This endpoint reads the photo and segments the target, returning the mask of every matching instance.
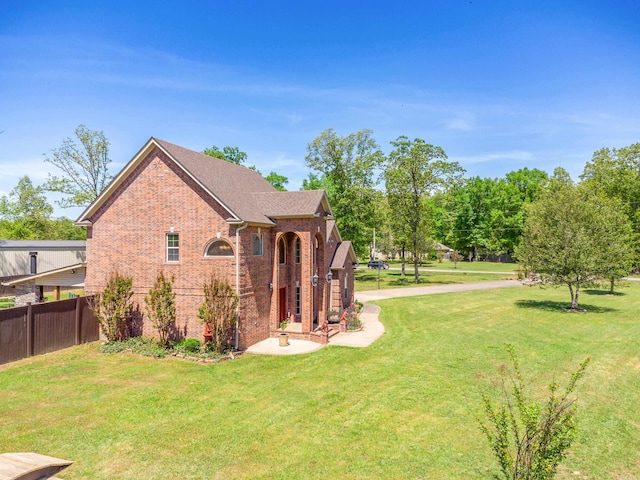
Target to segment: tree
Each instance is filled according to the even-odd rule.
[[[326,179],[324,175],[319,176],[311,172],[310,171],[307,178],[303,179],[302,185],[300,190],[329,190],[327,184]]]
[[[371,130],[362,130],[344,137],[338,136],[333,129],[326,129],[307,146],[306,164],[309,168],[324,175],[330,187],[327,192],[338,226],[343,237],[352,241],[356,253],[361,257],[366,254],[376,220],[373,198],[377,181],[375,173],[377,168],[383,164],[384,157],[373,137]]]
[[[502,374],[502,388],[503,404],[496,407],[486,394],[483,399],[486,422],[479,420],[481,430],[485,435],[498,461],[501,475],[494,475],[495,479],[516,480],[550,480],[554,478],[559,464],[565,457],[575,437],[576,431],[576,399],[572,397],[578,381],[583,377],[590,359],[588,357],[571,376],[566,388],[561,394],[558,384],[554,381],[549,385],[548,398],[545,403],[527,399],[526,387],[515,351],[512,345],[506,345],[512,365],[512,371],[509,377],[512,383],[509,389],[505,383],[505,373]]]
[[[244,164],[248,157],[246,152],[240,151],[238,147],[225,146],[221,149],[214,145],[213,146],[204,150],[203,153],[209,156],[227,161],[228,162],[238,165],[244,165]]]
[[[169,277],[165,277],[162,271],[158,275],[153,287],[145,297],[145,301],[147,313],[154,327],[158,332],[160,343],[163,347],[167,347],[171,331],[175,324],[176,315],[175,302],[176,295],[172,287],[174,280],[174,276]]]
[[[577,186],[568,180],[564,172],[556,172],[548,187],[542,190],[538,199],[527,207],[523,243],[519,256],[528,270],[537,273],[544,283],[568,286],[571,296],[571,310],[578,310],[580,287],[597,285],[600,279],[629,274],[616,269],[616,263],[624,263],[620,255],[631,255],[631,241],[628,219],[620,210],[620,204],[590,190],[584,185]],[[616,245],[614,254],[607,253],[612,245]]]
[[[225,146],[221,149],[214,145],[212,147],[205,149],[202,153],[212,157],[220,159],[240,166],[244,166],[248,156],[245,151],[240,151],[238,147]],[[286,191],[285,185],[288,183],[288,178],[273,171],[272,171],[264,178],[279,191]],[[262,175],[255,165],[246,167]]]
[[[428,196],[451,183],[464,170],[455,162],[449,162],[445,153],[442,148],[428,144],[419,137],[412,141],[405,136],[400,136],[397,140],[391,143],[395,148],[389,155],[387,166],[384,173],[387,196],[392,213],[408,230],[408,236],[412,250],[414,265],[414,282],[419,284],[419,257],[421,253],[420,242],[427,237],[429,233],[426,201]]]
[[[102,329],[103,333],[109,342],[121,340],[125,336],[124,332],[127,320],[133,309],[133,304],[131,300],[133,293],[132,287],[133,283],[132,277],[124,277],[114,270],[111,274],[103,291],[95,295],[90,301],[90,305]]]
[[[49,174],[47,181],[44,186],[45,190],[57,192],[67,196],[58,202],[60,206],[65,207],[87,206],[96,199],[112,178],[108,168],[111,162],[108,156],[109,142],[102,131],[89,130],[86,126],[80,125],[76,128],[75,133],[80,143],[79,145],[70,138],[65,139],[59,149],[53,149],[50,157],[45,156],[45,162],[49,162],[64,173],[61,177]]]
[[[32,182],[28,176],[24,176],[19,179],[17,186],[7,195],[0,198],[0,216],[4,238],[13,239],[50,239],[51,222],[50,217],[53,211],[52,207],[47,201],[42,187],[34,186]]]
[[[596,192],[618,200],[622,203],[623,209],[631,222],[634,233],[634,259],[636,266],[636,271],[640,269],[640,203],[638,199],[640,195],[640,143],[636,143],[629,146],[618,149],[603,148],[595,152],[591,160],[586,165],[583,173],[580,177],[583,183],[587,185]]]
[[[235,323],[238,298],[231,286],[227,283],[212,276],[207,283],[203,285],[204,297],[204,301],[200,307],[198,316],[203,322],[211,333],[212,337],[212,346],[215,351],[219,353],[223,352],[225,348],[233,344],[233,328]]]
[[[286,176],[280,175],[273,171],[272,171],[264,178],[279,191],[287,191],[285,185],[288,184],[288,179]]]

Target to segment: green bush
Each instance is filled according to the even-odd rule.
[[[202,346],[200,340],[193,338],[185,338],[187,339],[182,339],[175,344],[174,350],[178,352],[185,353],[195,353],[200,352]]]

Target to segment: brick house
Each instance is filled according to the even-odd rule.
[[[242,349],[276,334],[282,320],[290,320],[289,332],[295,338],[323,340],[316,330],[330,311],[342,311],[353,302],[355,255],[350,242],[341,240],[325,191],[303,191],[279,192],[256,172],[152,137],[75,223],[87,227],[87,267],[85,290],[88,295],[101,291],[112,271],[133,277],[134,299],[144,313],[144,299],[160,271],[175,276],[177,323],[180,336],[202,338],[204,327],[196,315],[203,300],[203,284],[213,275],[228,282],[235,290],[239,298],[236,348]],[[154,335],[153,327],[143,320],[143,335]]]

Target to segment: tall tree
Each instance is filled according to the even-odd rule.
[[[640,204],[638,200],[640,196],[640,142],[617,149],[604,148],[595,152],[591,160],[586,165],[583,173],[580,177],[583,183],[588,184],[590,188],[611,198],[617,199],[622,203],[622,207],[632,224],[634,232],[634,261],[638,271],[640,263]]]
[[[50,238],[52,206],[48,203],[42,187],[34,185],[28,176],[23,176],[8,196],[0,197],[0,216],[1,228],[4,238],[13,239],[46,239]]]
[[[539,199],[527,206],[524,236],[520,257],[526,267],[540,276],[542,281],[554,285],[567,285],[571,296],[571,310],[579,309],[579,294],[582,287],[595,285],[602,279],[619,278],[629,273],[616,270],[616,264],[625,264],[624,255],[631,255],[631,232],[627,217],[621,212],[620,203],[595,193],[584,185],[577,186],[567,180],[567,176],[557,171],[547,188],[541,191]],[[615,254],[610,254],[611,245],[616,245]]]
[[[372,135],[372,131],[367,129],[341,137],[332,129],[326,129],[307,146],[306,164],[309,168],[324,175],[331,188],[327,192],[339,228],[343,236],[351,241],[357,254],[362,257],[366,254],[372,235],[372,230],[376,223],[375,204],[372,200],[375,193],[375,187],[377,183],[376,170],[384,162],[384,157]]]
[[[85,125],[79,125],[75,131],[79,144],[70,138],[66,138],[60,147],[51,151],[51,156],[45,156],[45,162],[50,163],[63,172],[62,176],[56,176],[49,174],[47,181],[44,186],[45,190],[62,193],[67,196],[58,202],[63,207],[87,206],[96,199],[112,178],[108,168],[111,162],[108,155],[109,143],[102,131],[89,130]]]
[[[418,263],[421,252],[419,247],[421,242],[428,235],[427,196],[443,188],[464,172],[457,162],[449,162],[443,149],[432,145],[419,138],[412,140],[405,136],[400,136],[396,141],[390,142],[395,148],[389,155],[387,166],[384,173],[387,196],[391,210],[403,224],[407,226],[412,249],[414,265],[414,282],[419,284],[419,274]]]

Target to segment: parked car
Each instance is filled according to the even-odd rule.
[[[377,269],[389,269],[389,264],[381,260],[373,260],[368,262],[368,268]]]

